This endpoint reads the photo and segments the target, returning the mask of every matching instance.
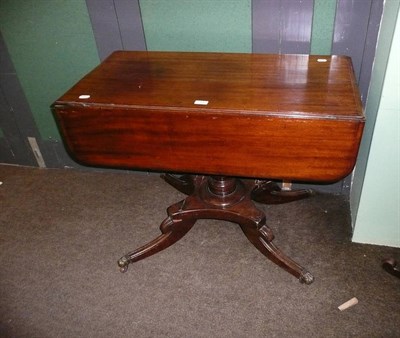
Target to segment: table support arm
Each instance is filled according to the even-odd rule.
[[[297,278],[303,283],[310,285],[313,281],[313,276],[305,269],[287,256],[272,243],[274,236],[271,230],[266,224],[266,218],[264,212],[257,208],[251,199],[255,184],[244,183],[239,179],[227,177],[188,176],[180,177],[167,175],[163,178],[187,192],[192,184],[193,193],[182,201],[170,206],[167,210],[168,216],[162,223],[160,227],[162,234],[147,244],[121,257],[118,262],[121,272],[127,271],[128,265],[150,256],[167,248],[182,238],[193,226],[198,219],[213,219],[224,220],[239,224],[242,230],[251,243],[265,256]]]

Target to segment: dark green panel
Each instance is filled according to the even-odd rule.
[[[36,123],[43,139],[54,138],[60,138],[48,106],[89,70],[99,63],[96,47],[86,5],[84,0],[34,0],[0,0],[0,27],[10,55],[23,89],[28,101]]]
[[[337,0],[314,0],[313,26],[312,27],[311,50],[311,54],[329,55],[331,52],[335,16],[337,3]]]
[[[251,52],[252,48],[251,43],[252,39],[251,24],[251,0],[184,0],[141,0],[140,4],[146,41],[148,50],[200,51],[233,52]]]

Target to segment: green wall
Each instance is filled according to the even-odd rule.
[[[10,55],[34,117],[36,124],[43,139],[54,138],[59,139],[59,134],[49,108],[50,104],[64,92],[83,75],[99,63],[99,59],[87,10],[85,0],[0,0],[0,27]]]
[[[400,247],[400,108],[400,43],[399,1],[395,0],[386,0],[381,29],[371,81],[371,85],[366,108],[367,121],[358,161],[356,167],[351,194],[351,205],[354,230],[353,241],[357,242]],[[372,143],[367,142],[372,136]],[[396,28],[393,36],[393,27]]]
[[[148,50],[200,51],[231,52],[252,52],[252,35],[251,0],[199,0],[141,0],[140,5],[146,41]],[[315,0],[311,41],[311,54],[330,54],[333,35],[334,22],[336,10],[337,0]]]
[[[314,0],[314,5],[313,22],[311,40],[311,54],[328,55],[331,53],[331,49],[333,34],[337,0]]]
[[[231,52],[251,52],[252,48],[251,13],[251,0],[184,0],[141,0],[140,3],[146,42],[148,50],[200,51]]]

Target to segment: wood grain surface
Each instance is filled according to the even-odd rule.
[[[151,170],[295,180],[332,182],[341,179],[351,172],[355,162],[365,120],[349,57],[296,55],[159,52],[115,52],[53,104],[53,109],[69,151],[80,162],[89,165]],[[203,105],[196,104],[196,100],[205,101]]]

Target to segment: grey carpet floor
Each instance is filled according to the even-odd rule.
[[[381,259],[390,256],[400,259],[400,249],[352,243],[349,207],[345,197],[319,194],[310,199],[281,205],[259,207],[267,213],[268,223],[276,235],[274,243],[314,274],[315,282],[309,286],[304,285],[261,255],[247,240],[237,224],[203,219],[180,241],[163,252],[131,265],[125,274],[120,274],[116,263],[119,257],[159,235],[159,225],[166,215],[165,208],[185,197],[155,175],[39,169],[0,165],[0,305],[0,337],[400,337],[400,280],[390,275],[381,268]],[[353,297],[358,297],[358,304],[342,312],[336,307]]]

